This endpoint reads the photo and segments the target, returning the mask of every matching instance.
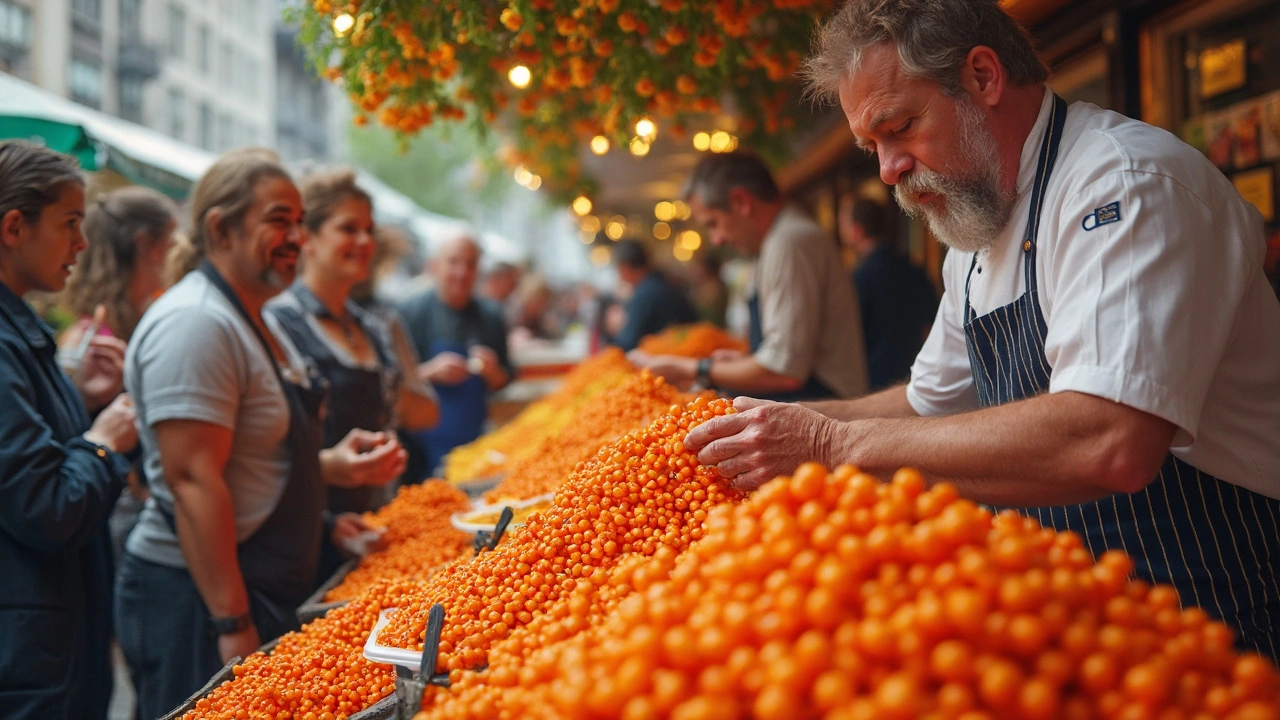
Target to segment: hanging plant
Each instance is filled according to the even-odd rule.
[[[530,169],[556,197],[569,198],[592,188],[580,165],[581,150],[594,139],[604,137],[615,147],[626,148],[636,141],[635,122],[648,117],[679,138],[699,116],[717,114],[728,101],[739,119],[737,133],[748,145],[766,151],[780,146],[780,134],[793,124],[785,84],[806,54],[815,25],[835,7],[836,0],[435,0],[315,0],[298,14],[306,43],[327,78],[344,83],[357,109],[356,124],[375,121],[407,136],[434,122],[470,119],[481,132],[500,126],[513,140],[504,161]]]

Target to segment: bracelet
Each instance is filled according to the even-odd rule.
[[[711,375],[712,359],[709,357],[699,359],[697,366],[697,372],[694,380],[704,389],[710,389],[712,385]]]
[[[211,618],[210,621],[215,636],[219,636],[236,633],[247,629],[253,626],[253,619],[250,611],[238,616],[217,618]]]

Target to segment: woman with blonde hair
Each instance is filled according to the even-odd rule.
[[[78,319],[60,338],[61,347],[74,346],[94,324],[93,315],[101,305],[106,316],[97,323],[99,332],[127,341],[145,310],[166,287],[164,273],[167,256],[173,244],[178,212],[178,206],[165,195],[147,188],[132,186],[105,193],[89,204],[83,226],[89,247],[80,259],[68,280],[64,301]]]

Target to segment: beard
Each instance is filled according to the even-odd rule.
[[[300,262],[300,246],[296,243],[286,243],[275,252],[293,253],[294,262],[284,267],[276,267],[285,263],[273,252],[266,267],[259,272],[259,280],[262,286],[278,293],[288,288],[293,282],[297,273],[298,262]]]
[[[966,170],[950,174],[932,171],[919,165],[900,179],[894,190],[895,200],[910,218],[924,218],[937,239],[951,248],[965,252],[976,252],[989,248],[1007,225],[1017,201],[1016,190],[1002,190],[998,143],[984,123],[983,114],[970,100],[956,100],[962,157],[957,165]],[[925,205],[917,199],[923,192],[935,195],[935,202]]]

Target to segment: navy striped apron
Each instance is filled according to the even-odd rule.
[[[1044,526],[1078,533],[1095,557],[1108,550],[1124,550],[1135,562],[1135,575],[1145,581],[1173,585],[1185,604],[1196,605],[1235,629],[1239,646],[1280,661],[1280,501],[1219,480],[1168,454],[1157,477],[1142,492],[1116,495],[1074,506],[1020,508],[1018,512],[1036,518]],[[1051,369],[1043,351],[1047,328],[1038,298],[1036,239],[1047,181],[1056,158],[1066,115],[1066,103],[1055,95],[1048,128],[1042,141],[1031,199],[1031,211],[1023,243],[1025,294],[1009,304],[977,318],[969,302],[969,284],[978,258],[975,254],[965,285],[965,335],[978,402],[986,408],[1048,392]]]

